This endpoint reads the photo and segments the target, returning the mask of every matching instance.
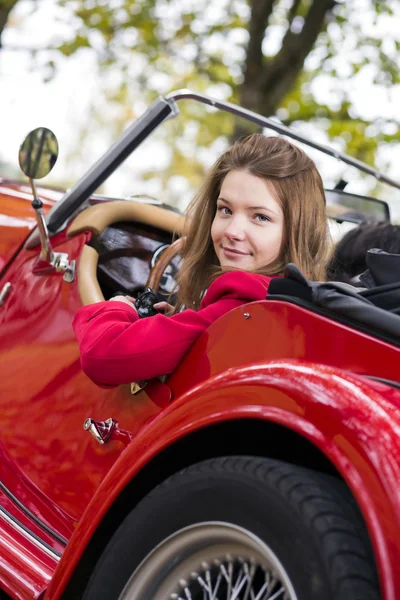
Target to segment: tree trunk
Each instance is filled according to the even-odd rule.
[[[302,0],[294,0],[291,8],[288,12],[286,33],[279,51],[273,58],[265,57],[262,52],[262,45],[270,17],[277,0],[250,0],[251,14],[249,25],[249,42],[247,51],[244,75],[244,80],[240,88],[240,102],[243,107],[268,117],[274,114],[286,95],[294,85],[303,68],[305,59],[313,47],[320,33],[326,24],[326,17],[335,5],[336,0],[312,0],[307,11],[302,29],[299,33],[292,32],[291,25]],[[234,139],[251,131],[251,127],[244,122],[238,125],[234,133]]]
[[[0,49],[2,46],[2,33],[7,23],[8,18],[10,12],[18,0],[0,0]]]

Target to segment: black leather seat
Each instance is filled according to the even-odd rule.
[[[272,280],[269,287],[267,299],[279,299],[295,303],[373,335],[400,346],[400,315],[396,314],[400,304],[400,275],[398,283],[393,283],[368,289],[361,292],[356,288],[345,283],[331,282],[316,282],[308,280],[294,264],[290,263],[287,267],[284,278]],[[386,304],[395,305],[395,308],[385,309]]]
[[[375,305],[400,315],[400,255],[388,253],[375,248],[367,252],[366,257],[367,271],[360,276],[360,280],[368,289],[360,291],[360,295],[366,298]]]

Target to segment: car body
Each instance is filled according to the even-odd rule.
[[[359,507],[372,546],[384,600],[396,600],[400,586],[400,498],[397,490],[400,477],[400,339],[365,325],[280,295],[233,310],[212,324],[169,377],[106,389],[95,386],[81,370],[79,352],[70,323],[79,307],[120,290],[134,295],[145,286],[155,261],[154,254],[182,233],[182,215],[159,206],[95,196],[94,192],[113,169],[163,121],[177,113],[177,101],[186,98],[199,99],[198,94],[178,93],[158,100],[68,193],[37,187],[54,252],[66,255],[69,271],[39,262],[40,242],[29,185],[0,181],[1,230],[0,245],[0,395],[1,427],[0,450],[0,589],[12,598],[57,600],[63,597],[77,598],[113,533],[139,501],[169,476],[202,460],[242,454],[278,459],[342,479]],[[296,138],[288,129],[241,109],[200,96],[201,101],[234,112]],[[161,280],[161,291],[169,292],[178,257]],[[340,154],[341,158],[375,175],[375,171]]]

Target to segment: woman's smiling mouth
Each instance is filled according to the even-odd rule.
[[[224,253],[227,257],[236,257],[238,258],[244,256],[249,256],[249,253],[247,253],[231,248],[222,246],[222,249]]]

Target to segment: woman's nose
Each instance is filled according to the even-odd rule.
[[[227,239],[232,241],[236,240],[237,241],[241,241],[245,239],[245,233],[243,225],[238,220],[234,220],[226,227],[224,234]]]

